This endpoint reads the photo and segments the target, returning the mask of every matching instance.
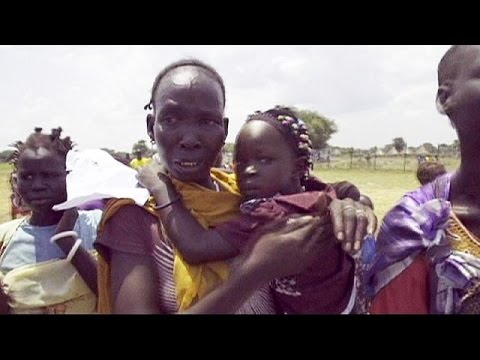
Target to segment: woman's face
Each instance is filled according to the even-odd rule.
[[[480,122],[478,121],[480,112],[480,46],[470,46],[462,48],[457,55],[456,63],[457,71],[456,75],[453,79],[451,90],[449,114],[457,129],[463,134],[478,136],[480,132]]]
[[[188,182],[194,182],[205,185],[210,182],[210,171],[224,143],[226,135],[226,125],[223,118],[224,102],[220,84],[205,71],[191,66],[185,66],[174,70],[166,75],[159,84],[153,98],[154,108],[154,121],[149,124],[149,131],[153,132],[161,161],[175,178]]]
[[[24,150],[18,159],[16,184],[18,192],[24,202],[35,212],[50,211],[53,205],[63,202],[67,199],[65,159],[56,153],[44,148],[40,148],[36,151],[29,149]]]

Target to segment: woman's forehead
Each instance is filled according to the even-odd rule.
[[[28,148],[21,152],[19,156],[19,164],[24,164],[47,159],[52,162],[65,162],[65,160],[56,152],[46,148],[40,147],[41,148],[34,149]]]
[[[189,67],[183,67],[173,70],[164,77],[160,82],[155,92],[155,98],[160,99],[164,97],[173,91],[180,90],[199,91],[203,92],[207,91],[222,99],[223,100],[222,90],[221,86],[216,79],[204,70],[197,67],[187,66]]]

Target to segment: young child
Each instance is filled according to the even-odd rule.
[[[419,164],[417,169],[416,176],[418,180],[422,186],[433,181],[438,177],[447,173],[447,171],[444,165],[436,162],[424,162]]]
[[[42,134],[39,128],[18,148],[14,161],[15,173],[14,181],[17,192],[21,199],[31,210],[31,214],[27,217],[10,221],[0,225],[0,280],[1,286],[0,307],[4,312],[15,313],[87,313],[94,312],[96,307],[96,262],[91,252],[96,235],[96,229],[101,217],[101,211],[86,212],[73,210],[56,212],[52,209],[53,205],[65,201],[67,197],[66,182],[66,154],[73,147],[69,137],[61,138],[61,129],[54,129],[50,135]]]
[[[161,175],[163,182],[159,180],[158,169],[146,168],[140,172],[139,181],[150,190],[159,205],[157,209],[162,221],[182,223],[181,230],[167,234],[187,262],[194,264],[209,261],[224,260],[245,251],[251,245],[247,240],[255,229],[268,224],[276,223],[295,214],[306,214],[321,217],[323,225],[317,236],[322,239],[319,243],[318,252],[331,252],[331,257],[325,256],[326,260],[339,255],[333,248],[340,246],[335,239],[328,211],[328,206],[332,198],[336,197],[334,188],[310,176],[309,171],[311,164],[311,144],[306,126],[289,108],[276,108],[262,113],[258,112],[250,116],[238,135],[235,148],[234,165],[242,200],[241,208],[242,214],[240,218],[218,226],[213,230],[205,230],[194,220],[187,209],[175,205],[175,212],[162,213],[165,209],[171,208],[172,202],[165,203],[165,198],[171,199],[174,188],[167,177]],[[325,280],[325,270],[332,266],[328,260],[315,264],[301,274],[275,280],[272,284],[281,310],[286,313],[331,313],[328,303],[315,301],[325,295],[315,291],[316,280]],[[351,311],[355,295],[351,294],[350,299],[346,298],[342,308]],[[167,188],[168,197],[162,197],[162,191],[157,190],[163,186]],[[350,271],[354,271],[353,258],[349,263]],[[355,251],[359,250],[359,244],[355,244]],[[323,274],[321,279],[317,276],[317,272]],[[181,199],[178,194],[173,202]],[[351,188],[342,183],[342,188]],[[186,223],[188,219],[193,220],[191,224]],[[196,237],[196,241],[191,241],[191,237]],[[332,278],[332,283],[338,279]]]

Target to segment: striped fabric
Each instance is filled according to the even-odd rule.
[[[155,245],[153,252],[153,257],[158,270],[157,285],[159,290],[157,300],[162,312],[167,313],[174,313],[178,311],[178,307],[176,302],[175,289],[175,285],[173,277],[173,272],[174,256],[172,243],[168,240],[163,240],[159,245]],[[268,285],[258,291],[239,309],[238,314],[275,314],[275,308],[271,291]],[[232,264],[233,268],[236,265]]]

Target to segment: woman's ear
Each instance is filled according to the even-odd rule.
[[[151,141],[154,141],[154,133],[153,129],[154,125],[154,118],[153,114],[148,114],[146,118],[147,132],[148,136],[149,136]]]
[[[228,133],[229,118],[225,117],[223,119],[224,126],[225,138],[226,140]]]
[[[452,94],[451,85],[449,84],[442,84],[438,89],[437,93],[436,102],[436,107],[438,112],[443,115],[448,115],[450,108],[451,110],[452,102],[451,96]]]

